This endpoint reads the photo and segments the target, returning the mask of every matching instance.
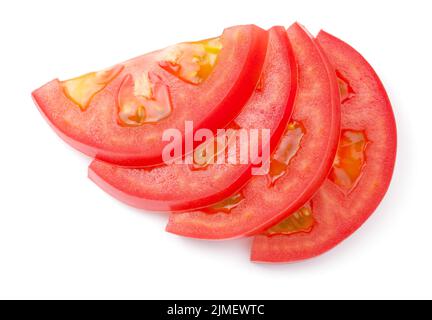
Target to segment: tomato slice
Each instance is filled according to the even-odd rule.
[[[217,128],[223,128],[237,116],[253,92],[260,76],[267,48],[268,36],[267,32],[253,25],[233,27],[225,30],[221,37],[198,42],[184,43],[139,57],[103,71],[92,73],[67,81],[54,80],[33,92],[33,98],[44,116],[60,136],[78,150],[103,161],[124,166],[145,167],[157,165],[163,163],[162,152],[167,143],[162,141],[163,132],[167,129],[177,129],[185,135],[185,121],[193,121],[195,130],[206,128],[215,132]]]
[[[310,203],[309,230],[294,227],[289,234],[282,234],[288,229],[280,224],[272,234],[260,235],[254,239],[252,251],[252,260],[259,262],[292,262],[317,256],[329,250],[344,240],[361,226],[375,210],[383,198],[390,184],[395,162],[397,138],[395,121],[391,105],[384,88],[376,73],[363,57],[347,44],[322,31],[317,39],[336,68],[340,84],[342,100],[342,131],[338,153],[332,170],[328,178]],[[281,224],[287,225],[286,221]]]
[[[94,161],[89,168],[89,177],[103,189],[116,198],[130,205],[140,208],[156,211],[181,211],[201,208],[211,205],[228,197],[245,185],[251,176],[252,164],[212,164],[199,166],[179,165],[175,164],[151,169],[135,169],[125,168],[98,161]],[[275,148],[284,131],[286,125],[291,115],[297,86],[297,70],[290,42],[283,27],[275,27],[269,30],[269,43],[262,74],[257,88],[240,114],[234,121],[233,130],[244,129],[258,129],[265,128],[271,130],[271,148]]]
[[[340,105],[338,89],[334,70],[317,44],[307,31],[297,23],[288,29],[288,36],[291,42],[298,64],[298,87],[292,122],[288,126],[277,150],[274,154],[269,177],[253,177],[241,192],[242,201],[237,201],[238,194],[223,202],[228,205],[229,210],[222,210],[221,205],[217,205],[218,210],[205,210],[171,215],[166,231],[185,236],[206,239],[223,239],[251,235],[264,230],[300,208],[316,191],[325,179],[331,167],[337,148],[340,129]]]

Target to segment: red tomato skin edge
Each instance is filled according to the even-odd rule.
[[[330,170],[337,151],[337,143],[333,143],[339,140],[340,132],[340,102],[339,91],[336,79],[336,74],[334,69],[327,57],[324,53],[320,45],[314,40],[314,44],[317,48],[321,58],[324,63],[333,91],[331,94],[333,102],[333,113],[332,126],[328,129],[331,133],[327,151],[327,158],[323,159],[321,168],[315,177],[300,196],[286,208],[284,212],[280,212],[274,217],[258,225],[249,228],[249,230],[241,233],[234,233],[229,230],[225,233],[219,231],[215,233],[207,232],[203,235],[198,228],[186,226],[186,229],[175,221],[175,217],[176,213],[171,214],[169,221],[166,227],[167,232],[186,237],[204,240],[226,240],[235,239],[257,235],[265,231],[282,219],[288,216],[302,207],[317,191],[327,177]],[[307,30],[300,23],[294,23],[292,28],[298,28],[302,30],[313,38]]]
[[[224,199],[229,197],[239,191],[250,180],[251,174],[251,170],[248,170],[243,174],[228,187],[216,193],[213,193],[209,196],[197,199],[192,199],[189,201],[185,201],[181,199],[177,200],[155,200],[141,197],[130,192],[126,192],[117,187],[102,177],[100,171],[96,168],[97,162],[93,161],[88,168],[88,178],[92,181],[99,187],[111,196],[123,203],[138,209],[160,212],[172,212],[179,213],[192,210],[197,210],[208,207]]]
[[[269,237],[264,235],[259,235],[254,238],[250,258],[252,262],[263,264],[283,264],[300,262],[318,257],[328,252],[346,240],[365,223],[376,210],[385,197],[390,185],[394,172],[397,153],[397,126],[391,103],[384,86],[378,75],[373,68],[362,55],[349,45],[341,40],[326,32],[321,30],[317,37],[319,42],[323,38],[334,43],[335,46],[340,46],[348,48],[352,50],[352,54],[360,57],[364,64],[365,68],[369,69],[374,80],[378,86],[379,93],[385,98],[385,102],[388,107],[386,115],[389,129],[394,138],[386,156],[386,171],[383,180],[385,183],[381,184],[379,189],[374,199],[369,199],[363,208],[363,214],[359,215],[350,227],[339,232],[330,240],[321,244],[314,251],[308,251],[304,250],[300,253],[297,252],[293,254],[288,252],[275,254],[276,253],[262,249],[269,245]],[[331,193],[336,187],[328,180],[323,183],[322,189]],[[279,236],[279,246],[284,246],[284,238],[289,240],[289,237]],[[316,196],[320,195],[320,189]]]
[[[248,166],[242,174],[226,188],[216,193],[212,193],[208,196],[197,199],[195,198],[168,200],[160,200],[145,198],[130,191],[125,191],[119,186],[114,181],[110,180],[110,175],[104,172],[104,167],[100,169],[97,162],[93,160],[88,169],[88,177],[103,190],[111,196],[120,201],[130,206],[141,209],[159,212],[181,212],[189,210],[196,210],[208,207],[238,192],[252,177],[252,165]],[[273,133],[270,143],[272,147],[277,145],[280,138],[283,133],[292,113],[297,87],[297,67],[292,47],[283,27],[273,27],[274,31],[282,38],[286,41],[291,69],[291,93],[287,102],[284,115],[277,130]]]
[[[222,103],[212,110],[212,116],[208,117],[196,125],[195,130],[202,128],[208,128],[214,132],[219,128],[223,128],[229,123],[236,118],[249,98],[254,89],[259,78],[264,61],[268,40],[268,32],[253,25],[249,26],[255,30],[251,47],[248,53],[248,58],[245,64],[242,72],[231,90],[225,97]],[[45,112],[45,101],[40,98],[39,92],[41,92],[47,87],[52,87],[61,88],[60,79],[55,79],[38,89],[32,92],[32,98],[45,120],[49,123],[52,128],[64,141],[77,150],[95,159],[120,166],[138,168],[146,168],[158,166],[163,164],[162,155],[154,156],[150,156],[143,154],[127,153],[96,146],[92,140],[81,137],[72,137],[53,122],[49,114]],[[183,151],[185,143],[183,139]],[[233,109],[232,106],[239,106]],[[240,86],[240,88],[234,88]]]
[[[231,187],[207,197],[186,202],[180,200],[176,201],[172,201],[147,199],[135,195],[129,192],[125,192],[111,184],[92,168],[96,164],[93,162],[88,169],[88,178],[96,184],[100,188],[112,197],[125,204],[138,209],[146,210],[156,212],[174,212],[179,213],[190,210],[190,208],[196,208],[197,210],[205,208],[226,198],[238,191],[238,185],[242,186],[247,183],[249,179],[247,175],[242,175]]]

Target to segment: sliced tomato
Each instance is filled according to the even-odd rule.
[[[397,137],[394,117],[391,105],[384,88],[376,73],[364,58],[352,48],[340,40],[322,31],[317,39],[336,68],[341,89],[342,103],[342,131],[338,153],[332,170],[328,178],[318,192],[307,205],[298,212],[254,240],[252,251],[252,260],[259,262],[291,262],[311,258],[326,252],[344,240],[362,225],[375,210],[383,198],[390,184],[395,162]]]
[[[33,93],[33,98],[44,116],[63,139],[77,149],[93,157],[107,162],[127,166],[144,167],[157,165],[163,163],[162,152],[167,143],[162,141],[163,134],[166,129],[177,129],[185,135],[185,121],[193,121],[195,130],[206,128],[215,132],[219,128],[223,128],[237,116],[253,92],[260,76],[266,53],[268,38],[267,32],[255,26],[249,25],[227,28],[221,37],[200,42],[184,43],[136,58],[101,72],[92,73],[67,81],[54,80]]]
[[[298,87],[292,122],[287,127],[284,135],[273,157],[269,177],[261,176],[253,177],[240,193],[211,208],[199,211],[171,215],[167,228],[169,232],[189,237],[209,239],[223,239],[255,234],[265,229],[298,209],[315,193],[326,177],[331,167],[337,148],[340,129],[340,105],[338,88],[334,70],[317,44],[305,29],[296,23],[287,31],[298,63]]]
[[[251,178],[252,164],[211,164],[204,166],[199,166],[175,164],[151,169],[135,169],[125,168],[98,161],[94,161],[89,168],[89,177],[103,189],[116,198],[130,205],[140,208],[157,211],[181,211],[202,208],[213,204],[231,195],[240,189]],[[259,85],[238,117],[234,120],[233,129],[269,129],[271,133],[271,150],[276,147],[291,116],[297,85],[297,70],[290,42],[283,27],[275,27],[269,30],[269,42],[266,58],[260,80]]]

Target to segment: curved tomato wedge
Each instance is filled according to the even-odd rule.
[[[219,128],[223,128],[237,116],[255,88],[260,75],[266,53],[268,37],[267,32],[253,25],[227,28],[221,37],[198,42],[184,43],[130,60],[105,71],[92,73],[67,81],[54,80],[33,93],[33,98],[44,116],[61,137],[75,148],[88,155],[110,163],[127,166],[142,167],[154,166],[163,163],[162,153],[166,143],[161,140],[166,129],[178,129],[185,136],[185,121],[193,121],[195,130],[205,128],[214,131]]]
[[[266,233],[255,238],[252,250],[252,260],[259,262],[292,262],[314,257],[329,250],[344,240],[362,225],[375,210],[383,198],[390,184],[395,161],[397,139],[395,122],[392,108],[384,88],[377,75],[364,58],[352,48],[340,40],[322,31],[317,38],[337,70],[342,95],[342,132],[338,153],[332,170],[329,177],[308,205]]]
[[[239,190],[251,178],[252,164],[210,164],[206,166],[196,167],[191,165],[177,164],[150,169],[133,169],[120,167],[95,160],[89,167],[89,177],[103,189],[116,198],[130,205],[140,208],[156,211],[181,211],[195,209],[209,206],[229,196]],[[293,53],[285,29],[281,27],[275,27],[269,30],[269,43],[266,58],[260,80],[259,85],[238,117],[234,120],[235,124],[230,126],[235,129],[270,129],[271,134],[270,147],[274,149],[283,133],[292,112],[297,83],[296,66]],[[236,148],[238,154],[240,148]]]
[[[209,239],[223,239],[255,234],[265,229],[300,208],[316,191],[326,177],[331,167],[337,147],[340,128],[340,105],[338,89],[334,70],[313,38],[300,25],[295,24],[287,31],[298,63],[298,73],[299,77],[296,101],[294,107],[293,120],[287,127],[284,135],[273,157],[269,177],[253,177],[240,193],[211,208],[195,212],[172,214],[167,227],[168,232],[190,237]]]

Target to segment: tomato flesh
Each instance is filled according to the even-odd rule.
[[[74,147],[90,156],[103,161],[124,166],[139,167],[152,167],[163,163],[162,153],[167,143],[161,140],[166,129],[178,129],[184,138],[177,145],[183,148],[184,142],[186,121],[193,121],[195,132],[203,127],[215,132],[218,128],[223,128],[239,114],[253,92],[260,77],[267,49],[268,33],[254,25],[233,27],[225,30],[220,39],[194,44],[181,44],[173,47],[181,53],[169,59],[169,49],[157,51],[122,63],[111,71],[91,74],[65,82],[54,80],[33,92],[33,97],[42,114],[61,137]],[[163,66],[168,60],[177,67],[178,71]],[[182,148],[182,157],[186,151]]]
[[[317,39],[337,70],[338,76],[343,76],[345,85],[341,92],[342,102],[342,134],[338,153],[331,174],[311,201],[315,223],[309,233],[295,233],[287,235],[280,234],[270,237],[266,234],[258,236],[254,239],[251,260],[259,262],[292,262],[315,257],[333,248],[347,238],[362,225],[380,204],[390,184],[396,156],[396,127],[391,105],[384,88],[375,72],[363,57],[347,44],[322,31]],[[346,97],[348,85],[350,89],[350,98]]]
[[[119,167],[98,161],[94,161],[89,168],[89,177],[103,189],[116,198],[130,205],[140,208],[156,211],[182,211],[206,207],[228,198],[244,186],[251,177],[252,164],[218,164],[215,160],[226,155],[227,150],[216,139],[202,144],[195,149],[193,163],[189,165],[177,165],[163,166],[152,169],[132,169]],[[293,52],[284,27],[275,27],[269,30],[269,41],[268,50],[260,78],[259,85],[238,117],[228,126],[229,132],[236,133],[241,129],[270,129],[271,134],[270,149],[274,150],[283,133],[292,113],[297,84],[297,76]],[[240,150],[239,141],[235,140],[236,149]]]
[[[272,186],[267,176],[253,177],[250,181],[241,191],[245,199],[228,213],[220,212],[209,214],[204,210],[173,214],[172,213],[166,231],[185,236],[204,239],[224,239],[252,235],[265,230],[279,221],[300,209],[316,191],[327,176],[332,164],[337,148],[340,129],[340,103],[337,83],[334,70],[314,40],[305,29],[296,23],[288,31],[288,36],[291,41],[298,64],[298,88],[292,121],[302,128],[295,130],[294,139],[289,138],[287,143],[284,139],[273,157],[281,159],[281,163],[287,164],[285,172],[281,177],[279,169],[273,169],[274,177],[280,176]],[[289,136],[289,129],[293,127],[292,122],[286,130]]]

